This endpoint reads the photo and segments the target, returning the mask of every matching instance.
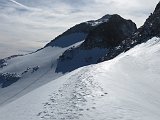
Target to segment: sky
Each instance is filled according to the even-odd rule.
[[[34,51],[42,47],[53,39],[58,35],[59,35],[74,25],[85,21],[97,19],[107,14],[118,14],[126,19],[130,19],[136,23],[138,27],[142,25],[147,17],[154,11],[155,7],[159,0],[130,0],[132,1],[126,0],[0,0],[0,59],[11,55],[18,54],[22,54]]]

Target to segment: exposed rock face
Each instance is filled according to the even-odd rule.
[[[122,41],[119,46],[118,46],[114,48],[110,49],[110,51],[105,57],[104,59],[103,57],[103,60],[107,60],[111,59],[115,57],[121,53],[128,50],[133,47],[144,42],[145,42],[153,37],[160,37],[160,2],[159,2],[156,7],[154,11],[145,22],[143,26],[138,29],[137,32],[136,32],[130,37]]]
[[[140,43],[145,41],[155,36],[160,36],[160,3],[158,3],[158,5],[156,7],[154,12],[152,13],[154,14],[151,14],[142,27],[138,29],[138,31],[134,34],[136,35],[133,35],[131,39],[135,39],[133,40],[138,39],[136,40]]]
[[[0,73],[0,86],[3,88],[8,86],[19,80],[21,77],[21,76],[15,73]]]
[[[136,24],[134,23],[130,20],[126,20],[120,16],[115,14],[116,15],[107,15],[108,21],[98,25],[98,26],[89,33],[84,43],[82,44],[82,48],[87,49],[98,47],[103,48],[108,48],[117,46],[120,43],[125,39],[133,34],[137,29]],[[105,15],[104,17],[106,17]]]

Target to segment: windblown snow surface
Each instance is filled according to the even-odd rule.
[[[127,52],[120,55],[112,60],[95,65],[85,66],[87,67],[80,68],[61,77],[45,85],[6,105],[0,107],[0,120],[159,120],[160,118],[160,63],[160,38],[151,38],[148,42],[138,45],[132,49]]]

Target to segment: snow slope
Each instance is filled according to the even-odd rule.
[[[91,65],[86,67],[80,68],[61,77],[41,87],[10,103],[1,107],[0,108],[0,120],[71,120],[71,119],[75,120],[79,119],[80,120],[160,120],[160,110],[159,112],[160,104],[160,92],[159,88],[160,84],[159,77],[160,79],[160,38],[153,38],[145,43],[138,45],[127,52],[120,55],[112,60],[95,65]]]
[[[62,37],[57,40],[55,44],[60,43],[60,45],[61,45],[65,44],[65,40],[70,39],[71,43],[66,46],[56,46],[56,45],[52,47],[50,46],[44,48],[34,53],[16,57],[6,60],[5,65],[4,67],[0,67],[0,73],[8,74],[16,74],[21,77],[17,81],[9,80],[5,82],[0,77],[0,106],[8,103],[33,90],[63,75],[62,73],[56,73],[55,70],[57,66],[57,60],[65,50],[69,49],[71,47],[76,46],[82,43],[85,35],[82,33],[76,33],[68,35]],[[11,85],[9,81],[14,81]],[[8,85],[5,84],[7,83]]]

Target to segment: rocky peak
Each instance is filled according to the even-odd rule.
[[[131,21],[132,20],[127,20],[116,14],[112,15],[107,15],[103,17],[100,19],[98,20],[106,19],[107,17],[108,21],[107,22],[103,22],[103,23],[98,25],[95,29],[91,30],[91,31],[88,35],[85,41],[81,46],[82,48],[87,49],[98,47],[106,47],[108,48],[116,46],[123,40],[132,35],[137,29],[136,24]]]

